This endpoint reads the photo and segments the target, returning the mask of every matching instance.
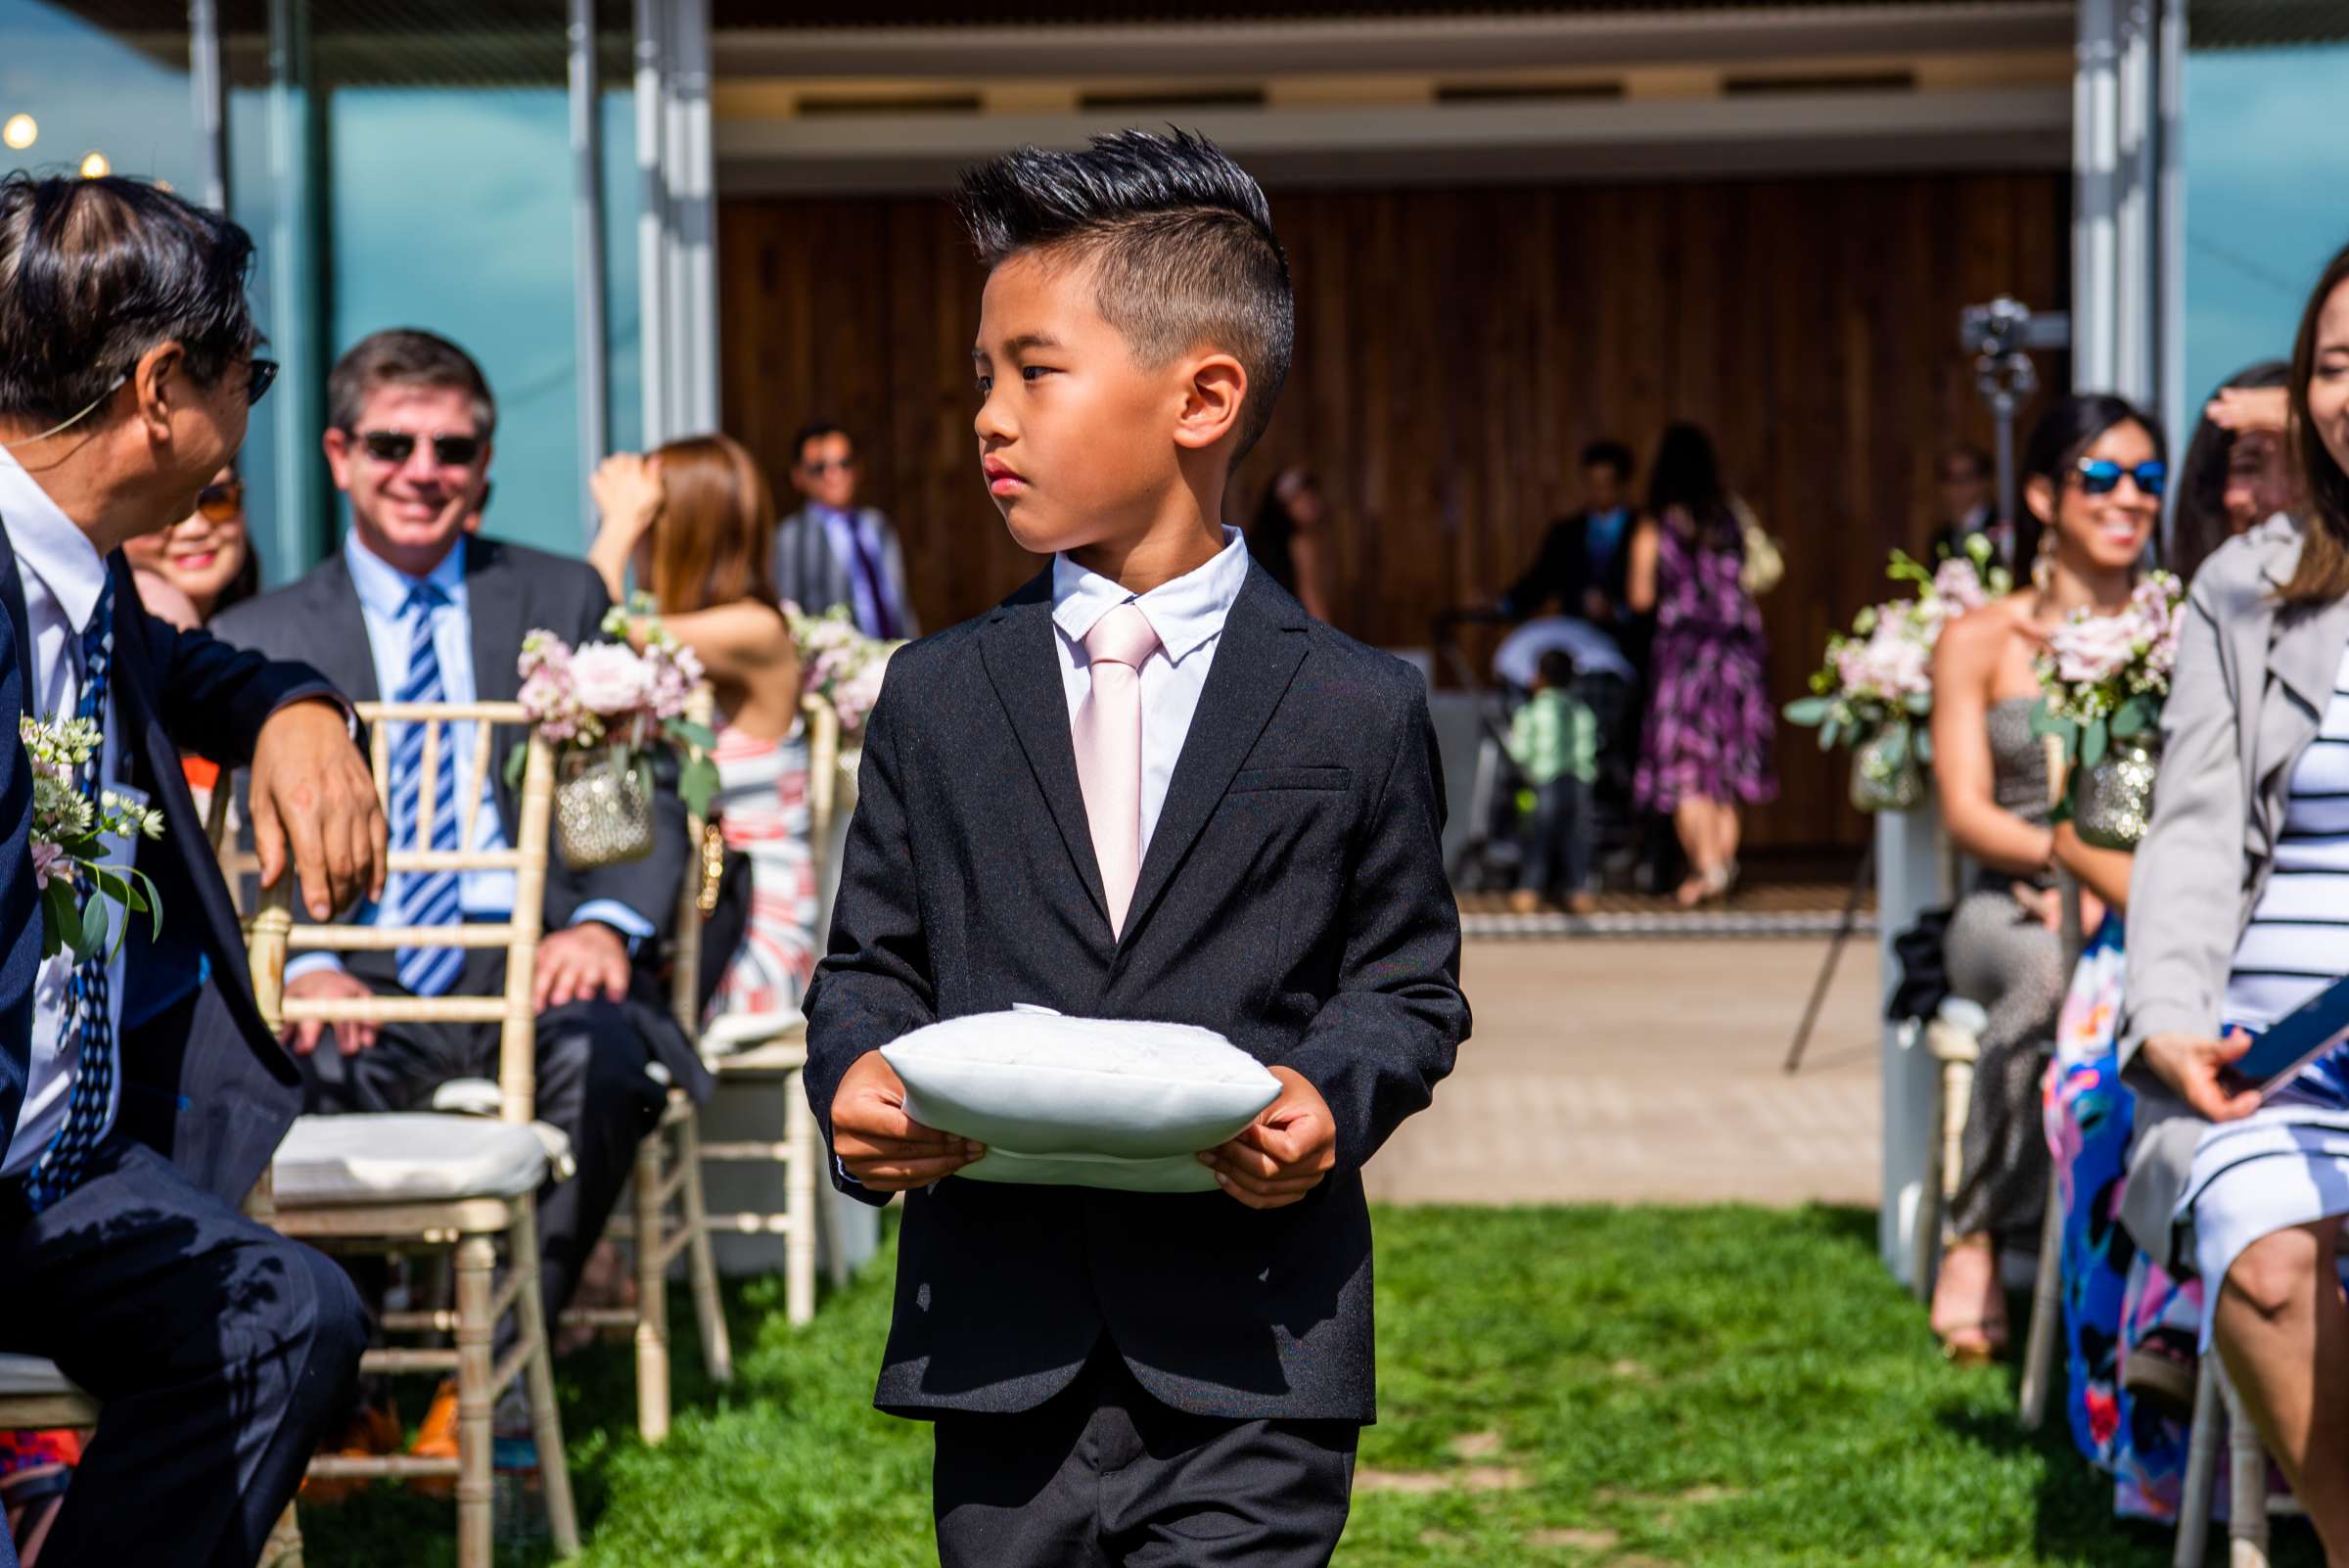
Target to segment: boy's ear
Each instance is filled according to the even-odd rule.
[[[1236,429],[1248,391],[1247,372],[1237,359],[1227,353],[1213,352],[1188,361],[1174,437],[1178,444],[1199,451],[1212,446]]]

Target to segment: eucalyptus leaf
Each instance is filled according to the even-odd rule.
[[[2100,717],[2091,721],[2082,729],[2079,750],[2081,767],[2093,768],[2102,761],[2108,748],[2109,734],[2107,721]]]
[[[1831,717],[1821,725],[1819,733],[1819,746],[1822,752],[1833,750],[1842,734],[1844,726],[1839,720]]]
[[[1911,715],[1922,718],[1930,715],[1932,705],[1931,692],[1911,693],[1904,701],[1904,705]]]
[[[529,748],[527,740],[516,743],[509,753],[503,768],[504,781],[509,788],[519,788],[526,770]]]
[[[2114,715],[2111,721],[2111,733],[2115,739],[2127,739],[2137,736],[2149,728],[2152,720],[2152,706],[2143,696],[2136,696],[2124,703]]]
[[[1886,729],[1883,740],[1882,758],[1887,770],[1897,770],[1907,765],[1911,754],[1911,732],[1907,724],[1893,724]]]
[[[62,879],[50,882],[42,891],[45,917],[43,924],[43,960],[78,944],[81,922],[70,883]]]
[[[1920,764],[1930,766],[1933,757],[1933,747],[1929,728],[1915,730],[1913,742],[1913,748]]]
[[[1815,726],[1823,722],[1835,706],[1833,698],[1826,696],[1815,696],[1791,701],[1784,706],[1783,714],[1788,722],[1807,727]]]
[[[667,733],[681,745],[705,751],[714,749],[716,742],[715,733],[710,726],[682,718],[672,718],[666,723]]]

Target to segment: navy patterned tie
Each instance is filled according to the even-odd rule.
[[[113,1097],[115,1065],[109,979],[109,941],[95,955],[76,964],[69,979],[61,1029],[62,1038],[77,1038],[75,1077],[65,1122],[26,1177],[23,1194],[26,1205],[36,1213],[75,1188],[102,1134]],[[110,571],[80,642],[81,677],[75,716],[104,728],[114,641],[113,616],[114,581]],[[78,781],[82,795],[95,807],[100,797],[104,745],[94,748]],[[86,912],[92,894],[85,880],[76,893]]]
[[[436,768],[434,822],[420,823],[425,725],[411,722],[402,726],[390,760],[391,844],[396,850],[453,852],[460,848],[455,733],[444,734]],[[447,698],[434,640],[435,612],[452,602],[444,591],[428,581],[414,584],[402,609],[401,619],[413,623],[406,677],[396,697],[399,703],[442,703]],[[425,927],[453,925],[461,918],[460,878],[454,871],[401,873],[387,902],[394,924]],[[446,946],[401,947],[396,954],[399,983],[414,996],[444,994],[455,983],[463,967],[463,949]]]

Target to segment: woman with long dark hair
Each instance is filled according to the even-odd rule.
[[[2320,1055],[2267,1098],[2234,1070],[2252,1038],[2349,969],[2349,249],[2326,266],[2299,323],[2288,382],[2297,515],[2266,520],[2213,552],[2191,587],[2163,725],[2163,761],[2152,818],[2132,880],[2129,981],[2120,1038],[2125,1077],[2138,1093],[2138,1135],[2123,1214],[2139,1244],[2162,1261],[2189,1262],[2209,1294],[2203,1349],[2215,1343],[2243,1407],[2336,1563],[2349,1562],[2349,1321],[2338,1273],[2343,1219],[2349,1216],[2349,1047]]]
[[[1696,426],[1681,422],[1666,430],[1652,465],[1647,509],[1633,534],[1626,596],[1635,613],[1656,617],[1651,658],[1653,685],[1634,787],[1635,806],[1672,818],[1690,869],[1675,898],[1684,908],[1727,896],[1735,882],[1741,807],[1768,802],[1777,793],[1771,758],[1775,717],[1766,690],[1764,635],[1759,609],[1740,581],[1744,558],[1740,526],[1711,439]]]
[[[2030,1235],[2039,1225],[2050,1159],[2039,1115],[2044,1051],[2051,1042],[2066,982],[2052,884],[2057,850],[2047,747],[2032,722],[2042,695],[2035,667],[2050,632],[2075,611],[2107,616],[2126,610],[2158,522],[2167,456],[2157,422],[2121,397],[2081,393],[2058,400],[2034,427],[2025,451],[2025,514],[2016,540],[2031,573],[2027,585],[1950,623],[1938,641],[1933,664],[1932,760],[1945,823],[1954,842],[1983,869],[1953,916],[1944,946],[1952,989],[1988,1012],[1964,1128],[1958,1186],[1931,1319],[1952,1360],[1988,1360],[2006,1344],[2006,1322],[1996,1262],[2000,1235]]]
[[[714,689],[719,721],[714,758],[720,780],[714,807],[727,848],[748,856],[751,880],[748,927],[712,1003],[714,1013],[770,1014],[795,1009],[812,973],[817,896],[809,839],[807,750],[800,728],[801,674],[796,643],[773,587],[772,551],[777,523],[769,487],[750,453],[726,435],[711,435],[674,440],[644,456],[615,455],[598,468],[591,484],[603,522],[589,555],[618,600],[630,563],[653,595],[668,629],[699,656]]]
[[[2290,506],[2290,485],[2287,442],[2281,430],[2232,427],[2221,412],[2234,392],[2285,389],[2290,366],[2278,359],[2247,366],[2222,385],[2196,425],[2183,459],[2168,560],[2171,570],[2189,584],[2204,561],[2222,544]]]
[[[1326,505],[1315,477],[1302,465],[1292,465],[1280,471],[1267,486],[1245,535],[1250,555],[1284,588],[1293,594],[1310,616],[1326,623],[1330,617],[1326,587],[1327,542],[1325,532]]]

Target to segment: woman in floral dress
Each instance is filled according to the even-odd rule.
[[[1634,611],[1657,616],[1651,662],[1654,682],[1635,784],[1635,805],[1672,817],[1690,869],[1676,898],[1687,907],[1727,895],[1735,880],[1741,807],[1774,799],[1776,786],[1771,760],[1775,717],[1765,684],[1765,643],[1759,609],[1740,581],[1744,560],[1741,531],[1710,438],[1693,425],[1678,424],[1666,431],[1653,468],[1647,510],[1632,539],[1627,598]]]

